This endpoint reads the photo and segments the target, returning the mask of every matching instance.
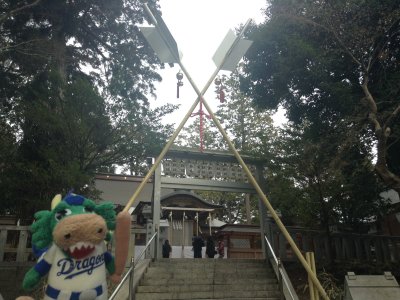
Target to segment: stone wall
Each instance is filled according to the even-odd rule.
[[[26,295],[32,295],[32,294],[24,292],[22,288],[22,282],[26,272],[28,271],[31,265],[26,265],[14,266],[0,265],[0,293],[4,300],[14,300],[17,296]]]

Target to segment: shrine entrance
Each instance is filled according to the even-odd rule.
[[[237,37],[233,31],[229,31],[215,53],[213,58],[216,68],[207,81],[202,90],[199,89],[181,61],[181,55],[176,42],[160,14],[151,10],[145,2],[143,6],[149,21],[153,26],[144,26],[140,29],[150,46],[156,53],[161,62],[171,64],[177,63],[198,96],[168,141],[139,186],[127,203],[123,211],[128,211],[135,201],[152,175],[154,174],[154,193],[152,201],[152,217],[153,224],[151,231],[155,233],[160,228],[160,216],[161,212],[160,197],[161,188],[165,186],[187,189],[225,191],[234,190],[238,192],[251,193],[256,192],[264,205],[259,204],[259,211],[261,219],[262,248],[265,254],[264,227],[263,219],[266,215],[265,208],[267,209],[308,274],[310,279],[321,294],[324,299],[329,299],[324,289],[308,263],[287,230],[269,201],[265,193],[265,183],[261,182],[262,178],[262,166],[258,166],[254,169],[251,163],[239,154],[228,135],[204,98],[205,93],[211,84],[216,78],[220,70],[233,71],[240,59],[246,52],[252,42],[242,38],[251,22],[251,18],[246,22]],[[194,110],[200,104],[200,124],[204,115],[202,106],[208,111],[209,117],[222,135],[230,151],[231,155],[222,154],[218,155],[205,151],[201,145],[200,153],[180,152],[174,152],[172,145],[183,127],[192,115]],[[223,180],[227,174],[238,176],[250,182],[237,181],[227,181]],[[159,257],[159,238],[157,238],[155,254]],[[178,75],[178,93],[181,81],[183,77]],[[175,177],[168,177],[169,172],[176,173]],[[170,162],[174,162],[171,168],[167,167]],[[202,129],[200,125],[200,136],[202,140]],[[220,94],[220,100],[222,99],[224,94]]]
[[[218,221],[217,216],[221,213],[222,207],[211,203],[205,199],[201,199],[193,191],[206,191],[240,193],[248,195],[257,194],[252,184],[248,182],[246,175],[234,156],[227,152],[207,150],[200,151],[195,149],[171,148],[164,157],[156,169],[154,175],[154,188],[151,206],[152,210],[152,219],[147,221],[147,240],[158,230],[160,234],[158,236],[157,256],[161,258],[161,245],[167,238],[172,245],[181,247],[181,257],[188,257],[186,248],[191,248],[192,236],[201,234],[205,237],[214,235],[213,226]],[[265,187],[265,181],[262,175],[263,161],[251,157],[241,156],[261,187]],[[266,213],[263,203],[259,199],[260,227],[261,242],[264,240],[264,217]],[[182,198],[178,200],[170,195],[162,197],[162,189],[176,190],[176,194]],[[263,254],[266,246],[262,242]],[[196,203],[189,199],[198,198]],[[244,197],[244,202],[248,197]]]

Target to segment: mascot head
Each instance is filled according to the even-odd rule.
[[[84,258],[92,253],[97,245],[110,238],[109,230],[114,230],[115,226],[115,214],[112,203],[107,203],[96,205],[93,201],[76,194],[68,194],[63,200],[58,194],[52,201],[52,211],[40,211],[35,214],[36,221],[32,226],[32,242],[33,246],[36,250],[47,249],[53,242],[69,256],[78,259]]]

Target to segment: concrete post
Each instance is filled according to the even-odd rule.
[[[156,228],[159,232],[160,225],[161,203],[160,205],[161,193],[161,164],[159,164],[155,171],[154,176],[154,180],[152,204],[152,208],[153,228],[152,234],[154,234]],[[160,235],[158,235],[156,241],[155,239],[155,243],[157,243],[156,250],[157,251],[156,255],[156,259],[161,257],[161,250],[160,252],[162,240],[161,242],[160,239]]]
[[[267,258],[267,251],[265,239],[264,237],[266,233],[266,218],[267,212],[262,200],[260,198],[259,201],[259,210],[260,228],[261,240],[263,256],[264,259]],[[263,191],[265,194],[266,188],[266,183],[263,176],[263,165],[259,164],[256,167],[256,179],[258,182],[260,187]]]

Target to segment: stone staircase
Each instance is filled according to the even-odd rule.
[[[152,262],[140,282],[136,292],[136,300],[169,299],[240,299],[244,300],[257,299],[263,299],[276,300],[280,299],[279,294],[277,280],[273,271],[264,260],[224,259],[191,259],[160,259],[155,262]]]

